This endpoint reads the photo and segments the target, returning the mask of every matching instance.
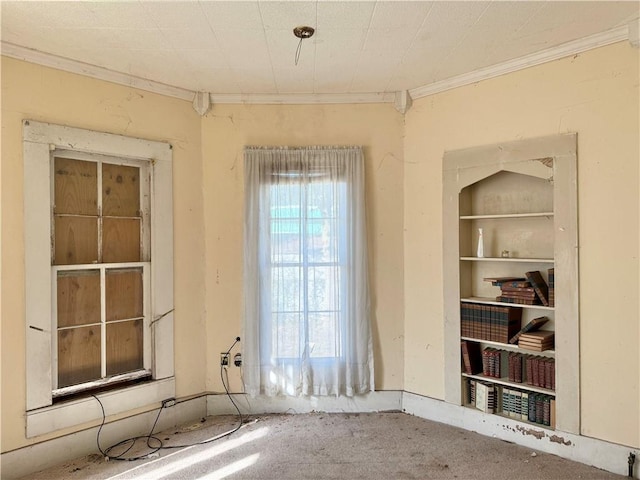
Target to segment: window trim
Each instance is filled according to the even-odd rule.
[[[134,396],[126,403],[114,402],[113,414],[159,401],[168,396],[167,391],[175,393],[173,331],[173,205],[172,182],[172,149],[168,143],[140,139],[24,119],[23,129],[25,269],[26,388],[27,437],[63,428],[52,419],[42,422],[42,413],[60,414],[60,408],[71,408],[75,413],[81,410],[82,400],[52,407],[52,339],[51,318],[52,305],[51,244],[51,221],[52,215],[50,158],[53,150],[67,150],[148,162],[153,172],[150,188],[151,200],[151,233],[150,246],[153,257],[150,282],[152,337],[151,373],[154,380],[172,379],[161,388],[154,386],[155,382],[121,390]],[[99,417],[99,409],[90,409],[91,414],[69,418],[75,425]],[[47,428],[36,427],[36,423]]]

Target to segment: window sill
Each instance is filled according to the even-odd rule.
[[[83,398],[26,412],[26,437],[30,438],[63,429],[102,419],[102,411],[99,404],[94,397],[89,396]],[[158,380],[117,390],[104,392],[96,395],[101,401],[107,416],[124,413],[131,410],[155,403],[158,403],[165,399],[175,397],[175,378],[171,377],[166,379]]]

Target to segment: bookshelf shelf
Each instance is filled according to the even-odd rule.
[[[515,388],[532,392],[546,394],[546,395],[555,396],[555,391],[553,390],[537,387],[524,383],[519,383],[510,381],[505,377],[498,378],[494,377],[487,376],[480,374],[471,375],[471,374],[462,373],[463,377],[494,384],[496,384]]]
[[[554,212],[541,212],[537,213],[522,213],[500,214],[476,215],[461,215],[460,218],[462,220],[470,220],[493,219],[502,219],[525,218],[532,218],[543,217],[550,218],[554,216]]]
[[[510,303],[504,302],[500,302],[496,301],[490,297],[478,297],[472,296],[470,297],[466,297],[460,298],[461,301],[466,302],[470,302],[482,304],[504,306],[512,306],[525,309],[533,309],[540,310],[552,311],[556,308],[542,305],[531,305]]]
[[[445,401],[463,406],[469,403],[466,394],[472,391],[493,392],[497,395],[511,395],[510,390],[520,391],[553,400],[556,428],[562,431],[580,434],[579,321],[579,315],[576,164],[577,135],[565,134],[446,152],[443,159],[443,193],[445,360]],[[551,378],[554,389],[532,386],[525,382],[538,383],[535,371],[529,379],[532,362],[545,367],[544,380]],[[503,342],[523,329],[529,333],[522,343],[555,349],[538,351]],[[544,428],[553,428],[501,413],[502,406],[496,402],[496,423],[502,417]],[[534,328],[554,332],[554,339],[535,333]],[[508,376],[499,378],[470,372],[481,372]],[[541,303],[529,305],[515,301]],[[521,378],[525,384],[512,381]],[[475,256],[481,250],[485,256]],[[533,322],[545,316],[545,321]]]
[[[536,351],[529,350],[521,348],[517,345],[513,344],[508,344],[487,340],[479,339],[471,337],[461,336],[461,340],[464,340],[478,343],[496,348],[507,351],[510,351],[523,354],[531,354],[548,357],[555,357],[555,350],[545,350],[540,352]]]
[[[463,261],[484,262],[494,262],[517,263],[546,263],[553,264],[555,259],[549,258],[524,258],[510,257],[506,258],[500,257],[480,257],[464,256],[459,259]]]

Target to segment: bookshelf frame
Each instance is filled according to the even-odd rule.
[[[471,283],[470,265],[505,266],[522,264],[523,268],[537,268],[528,266],[555,267],[555,307],[514,305],[521,308],[534,308],[554,316],[555,332],[556,388],[554,393],[556,401],[556,430],[580,434],[579,308],[577,206],[577,134],[569,133],[446,152],[443,158],[443,236],[445,379],[445,402],[463,406],[462,381],[469,376],[462,373],[460,357],[460,301],[504,305],[482,297],[461,295],[462,286]],[[552,223],[553,258],[479,258],[461,254],[461,224],[487,218],[507,222],[511,219],[536,218],[547,217]],[[478,183],[500,172],[508,172],[521,175],[524,182],[530,177],[551,182],[553,212],[547,207],[540,211],[484,212],[469,215],[466,211],[461,216],[461,194],[465,188]],[[486,378],[490,383],[501,384],[493,379]],[[502,418],[497,414],[496,423]]]

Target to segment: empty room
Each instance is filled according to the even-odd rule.
[[[242,478],[640,478],[640,4],[636,1],[106,1],[0,1],[1,12],[1,305],[1,477],[5,479]]]

